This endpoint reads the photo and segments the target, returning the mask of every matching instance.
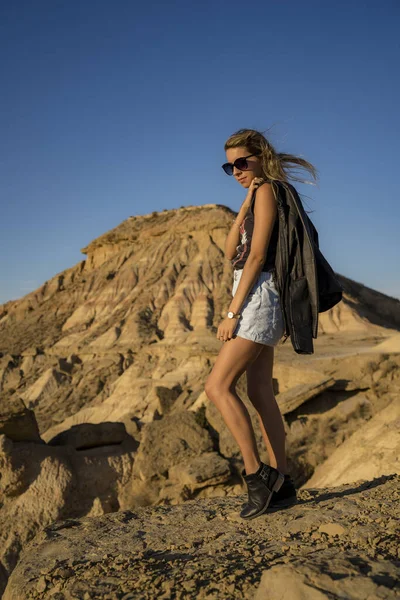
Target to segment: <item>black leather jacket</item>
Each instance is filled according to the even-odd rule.
[[[284,343],[289,335],[296,354],[313,354],[313,338],[317,338],[318,328],[318,314],[329,309],[342,300],[342,288],[331,267],[319,249],[318,233],[303,207],[300,197],[292,184],[280,181],[271,181],[277,201],[279,220],[279,234],[276,252],[274,273],[276,286],[279,292],[285,326]]]

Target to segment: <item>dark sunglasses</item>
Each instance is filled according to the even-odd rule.
[[[252,154],[245,157],[240,157],[236,159],[232,164],[228,162],[222,165],[223,170],[224,170],[227,175],[233,175],[233,171],[234,167],[235,167],[240,170],[247,170],[248,168],[248,163],[246,159],[253,156],[257,156],[261,153],[255,153],[257,154]]]

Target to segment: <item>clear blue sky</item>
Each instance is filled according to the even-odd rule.
[[[130,216],[188,205],[219,203],[238,211],[246,191],[222,171],[224,141],[238,128],[270,129],[270,140],[278,150],[302,155],[315,165],[321,174],[318,187],[295,183],[300,193],[309,195],[304,204],[319,232],[320,247],[336,272],[400,299],[400,198],[398,186],[400,122],[399,35],[400,4],[398,0],[335,2],[279,0],[175,2],[79,0],[2,0],[0,7],[0,132],[0,302],[21,297],[61,271],[82,260],[81,247]]]

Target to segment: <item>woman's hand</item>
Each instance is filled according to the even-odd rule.
[[[250,185],[248,189],[248,192],[242,206],[247,208],[250,206],[253,194],[255,189],[257,189],[261,184],[265,182],[265,179],[261,177],[254,177],[252,180]]]
[[[237,328],[238,320],[237,318],[230,318],[226,317],[220,324],[218,328],[216,337],[221,341],[225,342],[231,339],[236,328]]]

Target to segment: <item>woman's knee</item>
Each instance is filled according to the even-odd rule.
[[[204,390],[209,400],[213,401],[214,399],[220,395],[221,391],[221,387],[217,382],[210,378],[206,381],[205,385]]]
[[[205,384],[204,390],[208,398],[212,401],[219,398],[231,390],[231,386],[227,386],[226,382],[223,382],[219,380],[209,377]]]

